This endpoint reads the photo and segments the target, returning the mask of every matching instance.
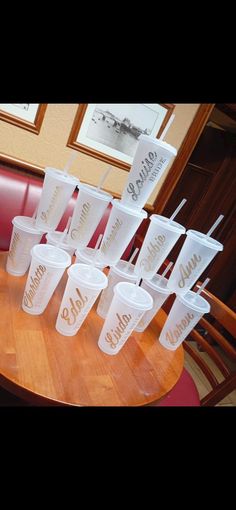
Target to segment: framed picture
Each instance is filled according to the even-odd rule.
[[[0,120],[8,122],[22,128],[38,134],[40,130],[45,113],[47,106],[46,104],[37,104],[33,103],[29,104],[0,104]]]
[[[140,134],[147,134],[158,138],[161,134],[176,105],[169,104],[81,104],[78,108],[68,141],[67,145],[72,148],[125,170],[129,170],[132,164]]]

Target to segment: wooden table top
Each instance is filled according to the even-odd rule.
[[[133,332],[120,352],[114,356],[107,355],[100,350],[97,343],[104,321],[96,313],[96,302],[76,336],[66,337],[59,334],[54,327],[67,279],[67,273],[65,273],[43,315],[34,316],[26,313],[20,308],[27,275],[20,277],[12,276],[5,271],[7,253],[0,253],[0,385],[33,404],[40,405],[108,406],[141,406],[163,397],[176,383],[182,373],[184,357],[182,345],[175,351],[166,350],[157,340],[166,318],[165,312],[161,310],[144,333]]]

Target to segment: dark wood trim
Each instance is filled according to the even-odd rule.
[[[183,141],[172,166],[153,204],[155,214],[160,214],[163,212],[164,208],[177,184],[191,155],[196,144],[206,124],[215,104],[201,104],[196,113],[192,123]]]
[[[45,113],[46,112],[47,104],[40,104],[38,108],[34,123],[33,123],[12,115],[6,112],[0,110],[0,119],[16,126],[37,134],[39,134]]]
[[[73,149],[105,162],[109,164],[122,169],[126,171],[130,171],[131,165],[125,162],[87,146],[76,141],[87,109],[88,104],[80,104],[78,107],[69,137],[68,139],[67,146]],[[156,136],[157,138],[160,136],[173,112],[175,104],[159,104],[168,110],[162,124]]]

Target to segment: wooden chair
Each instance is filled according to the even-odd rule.
[[[233,343],[236,335],[236,313],[228,307],[212,294],[208,290],[204,289],[201,294],[211,305],[211,310],[209,316],[209,320],[203,317],[192,331],[188,337],[183,343],[183,347],[196,363],[204,374],[212,387],[212,390],[198,402],[196,385],[187,370],[185,368],[176,386],[162,400],[151,403],[150,406],[195,406],[199,405],[204,406],[214,406],[232,392],[236,387],[236,341],[234,347]],[[209,355],[211,359],[218,368],[225,379],[221,382],[218,381],[216,376],[199,351],[198,346]],[[233,369],[229,367],[222,355],[224,353],[234,367]],[[201,284],[199,281],[194,290],[197,290]],[[197,347],[193,346],[191,340],[196,341]],[[219,344],[220,351],[216,348]]]

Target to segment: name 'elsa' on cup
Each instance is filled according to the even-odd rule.
[[[122,194],[121,200],[121,204],[134,208],[142,209],[171,160],[176,156],[177,151],[174,147],[159,139],[146,135],[140,135],[139,141],[130,172],[129,172],[127,181]]]

